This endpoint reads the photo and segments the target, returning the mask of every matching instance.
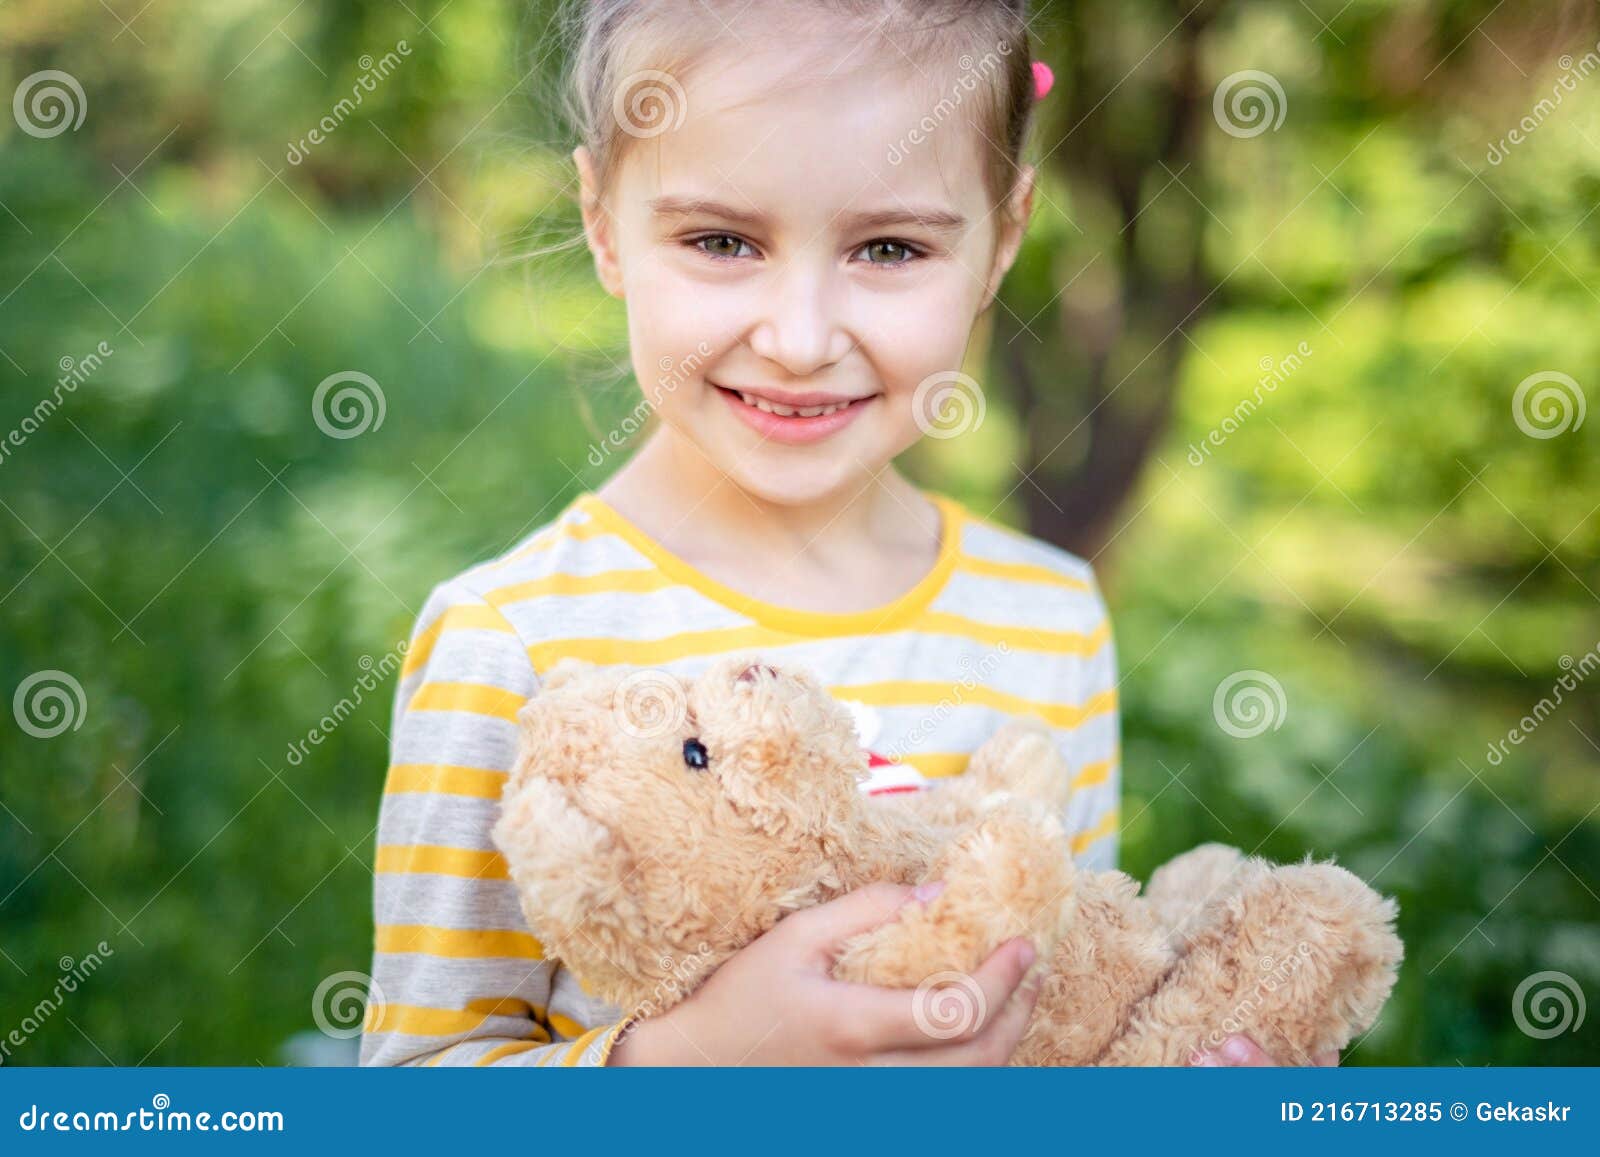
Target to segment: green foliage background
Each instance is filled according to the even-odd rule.
[[[393,684],[296,764],[287,751],[407,633],[429,585],[516,540],[610,470],[586,460],[591,442],[632,406],[619,305],[600,294],[580,250],[517,259],[577,233],[563,140],[547,114],[561,53],[542,37],[547,7],[496,1],[194,4],[15,0],[0,8],[0,94],[42,68],[69,71],[88,94],[82,128],[39,140],[0,116],[0,434],[16,428],[101,341],[113,350],[42,426],[0,458],[0,692],[47,668],[70,672],[86,692],[82,726],[47,741],[0,722],[0,1035],[49,995],[61,970],[107,941],[108,963],[8,1057],[8,1063],[282,1063],[323,977],[370,964],[370,864]],[[1059,461],[1083,455],[1072,324],[1112,307],[1128,276],[1193,247],[1211,290],[1201,310],[1150,330],[1133,308],[1108,362],[1134,408],[1168,387],[1172,414],[1095,560],[1112,603],[1124,680],[1124,868],[1138,875],[1199,841],[1218,839],[1282,859],[1332,855],[1400,900],[1408,960],[1393,1003],[1347,1064],[1571,1064],[1597,1061],[1595,1018],[1547,1040],[1517,1027],[1513,993],[1534,973],[1560,971],[1578,994],[1600,994],[1600,705],[1586,683],[1496,766],[1485,755],[1600,639],[1600,420],[1534,439],[1513,422],[1512,393],[1532,373],[1560,370],[1600,402],[1600,75],[1587,76],[1497,165],[1486,154],[1600,39],[1593,4],[1263,2],[1205,4],[1200,102],[1238,69],[1269,70],[1287,94],[1284,126],[1251,138],[1203,133],[1185,169],[1147,167],[1132,186],[1137,232],[1072,169],[1047,161],[1039,213],[980,362],[998,383],[1011,372],[1007,315],[1040,331],[1029,355],[1049,388],[1021,407],[996,387],[983,429],[909,455],[915,476],[1015,525],[1030,519],[1020,448],[1029,429],[1060,428]],[[1122,80],[1098,107],[1077,100],[1069,69],[1039,128],[1041,157],[1104,127],[1132,148],[1159,134],[1176,27],[1191,3],[1046,3],[1036,30],[1046,60],[1093,57]],[[329,374],[356,368],[382,383],[383,425],[349,441],[325,437],[311,420],[311,391]],[[1285,691],[1282,725],[1247,740],[1218,729],[1211,700],[1221,680],[1246,668],[1272,673]],[[292,165],[287,150],[400,40],[411,52],[326,142]],[[1281,360],[1303,342],[1313,351],[1220,446],[1190,454],[1254,389],[1263,359]]]

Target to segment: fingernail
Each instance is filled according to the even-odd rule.
[[[1033,964],[1037,957],[1037,953],[1031,942],[1024,941],[1019,953],[1019,960],[1022,968],[1027,969]]]
[[[926,904],[935,899],[945,889],[945,882],[941,880],[922,882],[912,890],[911,898],[918,902]]]
[[[1236,1063],[1242,1063],[1248,1060],[1250,1055],[1249,1047],[1242,1037],[1231,1036],[1225,1041],[1221,1051],[1226,1058]]]

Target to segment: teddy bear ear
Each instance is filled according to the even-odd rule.
[[[501,813],[492,830],[494,844],[504,857],[532,931],[548,950],[561,954],[581,952],[584,938],[577,933],[598,934],[613,914],[623,884],[632,871],[631,859],[609,828],[582,809],[573,793],[562,785],[534,775],[506,795]]]
[[[561,782],[576,782],[602,753],[610,722],[604,717],[608,710],[590,697],[580,694],[564,694],[561,683],[569,684],[580,672],[568,672],[555,686],[549,682],[520,708],[517,714],[519,734],[515,760],[505,789],[508,794],[534,775]]]

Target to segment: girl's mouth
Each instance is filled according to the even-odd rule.
[[[805,444],[830,436],[852,422],[878,395],[856,398],[823,395],[794,397],[793,403],[781,403],[762,395],[709,383],[717,390],[741,419],[765,439],[788,444]]]

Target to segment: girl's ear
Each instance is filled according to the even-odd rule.
[[[1003,278],[1014,262],[1020,247],[1033,207],[1036,171],[1032,166],[1022,166],[1005,211],[995,215],[1000,227],[991,274],[979,312],[986,310],[993,302]]]
[[[580,202],[587,243],[594,258],[597,276],[606,292],[619,298],[624,296],[619,262],[617,258],[613,223],[599,196],[598,186],[592,156],[585,146],[579,145],[572,154],[580,179]]]

